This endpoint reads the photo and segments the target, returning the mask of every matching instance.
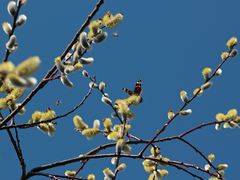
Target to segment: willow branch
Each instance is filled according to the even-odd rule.
[[[48,72],[35,88],[34,88],[18,107],[10,114],[0,123],[0,127],[2,127],[8,123],[14,115],[15,116],[22,108],[22,107],[26,105],[34,96],[34,95],[46,85],[48,81],[45,81],[45,79],[49,78],[53,74],[56,69],[56,68],[55,64]],[[104,3],[104,0],[99,0],[92,11],[88,16],[87,18],[74,37],[62,54],[61,57],[61,59],[63,59],[71,49],[71,48],[75,43],[77,40],[79,36],[89,24],[92,19],[98,11],[103,3]]]
[[[190,104],[199,94],[201,90],[201,88],[199,88],[199,89],[196,93],[188,102],[189,103],[184,103],[173,117],[166,122],[163,126],[155,135],[149,142],[139,153],[139,155],[142,155],[151,144],[161,133],[165,131],[168,126],[175,120],[175,118],[179,116],[181,111],[185,109],[183,108],[186,108],[188,104]],[[222,67],[227,60],[222,61],[220,64],[219,64],[215,70],[209,78],[205,80],[203,84],[207,83],[207,82],[211,81],[211,80],[215,75],[219,68],[220,69]]]

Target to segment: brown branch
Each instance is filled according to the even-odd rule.
[[[173,163],[175,165],[179,165],[184,166],[188,168],[192,168],[205,173],[212,176],[218,177],[218,175],[208,170],[206,170],[193,164],[186,163],[178,161],[175,161],[171,160],[165,161],[162,159],[146,157],[132,154],[121,154],[119,155],[114,153],[112,154],[107,154],[89,155],[84,155],[70,159],[56,162],[49,164],[41,166],[34,168],[28,173],[26,177],[29,178],[35,175],[33,174],[44,170],[45,170],[60,166],[63,166],[72,163],[85,160],[94,159],[107,158],[118,157],[118,156],[122,158],[141,159],[146,160],[144,159],[148,159],[157,162],[165,163],[169,165],[170,167]]]
[[[215,170],[219,177],[219,179],[223,179],[221,174],[220,174],[216,168],[208,159],[201,151],[192,144],[186,140],[180,137],[178,139],[186,144],[196,151],[204,160],[206,160],[209,165]]]
[[[184,168],[178,165],[173,164],[170,166],[172,166],[187,173],[194,177],[195,178],[197,178],[201,180],[205,180],[203,178],[199,176]]]
[[[15,15],[13,20],[11,33],[9,35],[9,39],[11,35],[13,35],[16,28],[16,23],[18,16],[19,13],[22,6],[21,3],[18,3],[17,8],[16,15]],[[8,60],[8,58],[10,54],[11,53],[9,49],[6,49],[5,58],[4,56],[3,62],[7,62]]]
[[[44,77],[39,83],[30,93],[16,109],[3,120],[0,124],[0,128],[7,124],[11,119],[14,116],[20,111],[22,107],[26,105],[34,96],[34,95],[46,85],[48,81],[45,81],[45,79],[49,78],[53,74],[56,69],[56,68],[55,64],[48,72]],[[66,55],[71,49],[71,48],[77,40],[79,36],[89,24],[92,19],[98,11],[101,6],[104,2],[104,0],[99,0],[92,11],[88,16],[87,18],[81,27],[72,40],[64,51],[61,56],[61,59],[63,59]]]

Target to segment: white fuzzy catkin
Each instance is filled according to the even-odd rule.
[[[27,16],[23,14],[22,14],[20,15],[19,15],[16,21],[16,26],[21,26],[26,23],[27,19]]]
[[[17,11],[17,6],[15,1],[10,1],[7,6],[7,8],[9,15],[14,16],[16,15]]]
[[[4,32],[8,35],[10,35],[12,32],[12,27],[10,23],[6,22],[5,21],[2,25],[2,28]]]

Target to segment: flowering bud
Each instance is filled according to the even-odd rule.
[[[117,161],[117,157],[113,157],[111,160],[111,163],[114,165],[116,165]]]
[[[220,130],[221,128],[221,124],[216,124],[215,127],[216,130]]]
[[[87,178],[87,180],[95,180],[95,175],[93,174],[89,174]]]
[[[211,87],[213,84],[211,81],[208,81],[208,82],[202,85],[201,88],[203,90],[205,90]]]
[[[92,88],[97,88],[99,86],[97,84],[91,81],[90,83],[89,81],[89,87]]]
[[[25,25],[25,23],[27,20],[27,16],[23,14],[22,14],[20,15],[19,15],[16,21],[16,26],[22,26],[24,23]]]
[[[60,81],[61,79],[62,84],[68,87],[73,87],[73,83],[67,78],[67,75],[63,74],[61,74]]]
[[[198,97],[199,96],[203,94],[203,90],[198,88],[196,88],[193,92],[194,95],[196,95],[196,93]],[[198,93],[199,94],[197,94],[197,93]]]
[[[238,53],[237,49],[232,49],[229,55],[231,57],[235,57]]]
[[[223,170],[228,168],[228,164],[220,164],[215,168],[218,170]]]
[[[211,72],[212,74],[212,69],[208,67],[205,67],[202,72],[202,74],[204,78],[205,79],[209,79]]]
[[[230,49],[232,49],[236,44],[237,46],[238,41],[236,37],[233,37],[229,39],[226,44],[229,48]]]
[[[100,127],[100,121],[96,119],[97,120],[94,120],[93,124],[93,128],[99,129]]]
[[[121,163],[117,168],[118,171],[121,171],[126,169],[126,164],[125,163]]]
[[[125,141],[122,139],[118,139],[117,143],[116,144],[116,152],[117,154],[121,153],[121,151],[124,145],[125,145]]]
[[[74,125],[76,129],[81,131],[87,128],[88,128],[88,126],[83,120],[80,116],[74,116],[73,121]]]
[[[103,172],[105,176],[106,177],[110,179],[114,178],[114,174],[109,168],[105,168],[103,171]]]
[[[180,111],[180,115],[183,115],[184,116],[192,114],[192,110],[190,109],[186,109],[188,110],[184,110]]]
[[[22,78],[17,75],[13,73],[12,73],[8,75],[8,78],[13,85],[19,87],[27,87],[28,85],[27,81],[23,78]]]
[[[4,32],[8,35],[10,35],[12,32],[12,27],[10,23],[6,22],[5,21],[2,25],[2,28]]]
[[[91,48],[91,46],[88,41],[87,38],[87,33],[86,32],[82,32],[80,35],[79,40],[82,47],[87,50]]]
[[[89,77],[89,75],[87,71],[85,69],[84,71],[83,69],[82,74],[84,77]]]
[[[75,71],[75,69],[73,65],[67,65],[66,67],[65,65],[64,73],[67,74],[71,73],[71,72]]]
[[[104,96],[103,95],[101,99],[103,103],[110,105],[112,104],[112,102],[110,98]]]
[[[17,12],[17,6],[15,1],[10,1],[7,6],[8,13],[12,16],[15,16]]]
[[[65,176],[73,177],[76,176],[76,171],[71,171],[67,170],[66,172],[65,170]]]
[[[65,67],[62,62],[61,59],[60,55],[59,57],[56,57],[55,60],[55,64],[57,68],[60,72],[64,73]]]
[[[107,32],[103,32],[99,34],[98,34],[93,38],[93,42],[95,43],[99,43],[103,41],[107,38],[108,35]]]
[[[87,128],[82,131],[82,135],[88,137],[86,138],[91,139],[92,138],[98,134],[99,134],[99,129],[95,128]]]
[[[81,57],[79,60],[81,64],[85,65],[93,63],[94,59],[94,58],[91,57],[87,58]]]
[[[216,76],[220,76],[222,73],[222,69],[219,68],[216,72],[215,74]]]
[[[108,130],[110,130],[112,126],[112,122],[110,118],[105,118],[103,121],[103,126]]]
[[[48,136],[53,136],[55,134],[56,130],[56,128],[54,124],[50,122],[49,124],[48,122],[48,129],[49,127],[48,133],[47,131]]]
[[[221,58],[223,61],[228,59],[229,57],[229,53],[227,52],[222,52],[221,57]]]
[[[180,96],[181,100],[185,103],[188,103],[189,100],[187,96],[187,92],[186,91],[182,91],[180,92]]]
[[[168,115],[167,113],[168,117],[168,119],[172,119],[175,115],[173,111],[168,111]]]
[[[11,35],[9,39],[6,44],[6,48],[9,50],[13,49],[16,43],[16,39],[17,40],[15,35]]]
[[[19,76],[24,77],[28,76],[34,73],[38,68],[41,62],[39,57],[38,56],[34,56],[32,57],[31,57],[25,60],[16,67],[16,71]]]
[[[105,82],[101,81],[103,82],[100,82],[98,88],[99,86],[99,90],[103,91],[105,87]]]
[[[213,154],[209,154],[208,156],[208,160],[211,162],[213,162],[215,158],[215,155]]]

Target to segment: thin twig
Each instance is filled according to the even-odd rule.
[[[59,178],[67,179],[72,180],[88,180],[86,179],[80,178],[69,176],[59,175],[55,174],[43,173],[34,173],[35,176],[42,176],[47,177],[51,179],[57,180],[61,180]]]
[[[32,124],[26,123],[17,125],[13,125],[0,128],[0,131],[6,129],[17,128],[21,129],[25,129],[33,127],[38,125],[42,123],[48,123],[53,121],[67,116],[73,113],[74,112],[83,105],[88,98],[91,94],[92,92],[92,88],[90,88],[87,93],[83,98],[80,103],[72,108],[72,109],[65,113],[61,115],[59,115],[51,119],[47,120],[43,120],[39,122],[31,123]]]

